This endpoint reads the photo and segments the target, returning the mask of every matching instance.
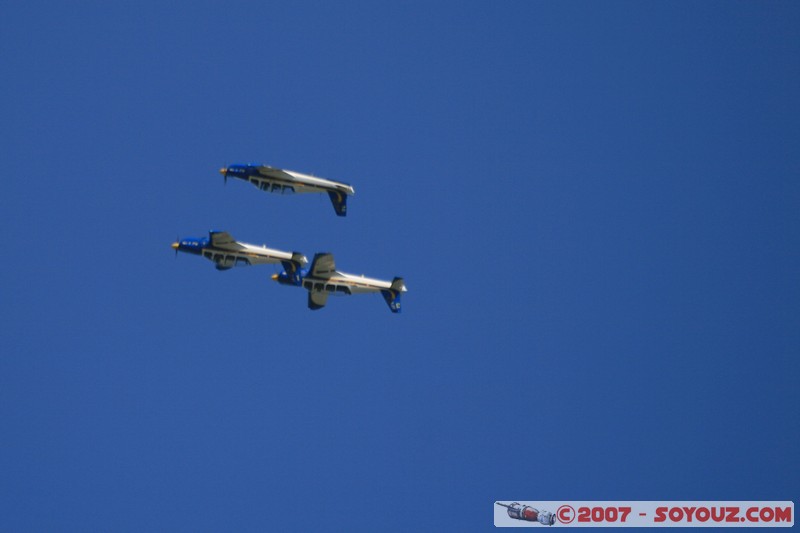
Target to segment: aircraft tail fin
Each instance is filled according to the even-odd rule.
[[[306,257],[301,252],[293,252],[291,259],[280,261],[286,273],[291,281],[294,285],[300,285],[301,282],[300,277],[300,269],[308,262]]]
[[[337,191],[330,191],[329,189],[328,194],[332,203],[335,211],[338,216],[346,216],[347,210],[347,194]]]
[[[393,280],[390,288],[382,290],[381,293],[388,306],[393,313],[401,313],[401,294],[407,290],[405,286],[403,278],[395,277]]]

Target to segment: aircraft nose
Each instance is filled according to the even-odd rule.
[[[173,242],[175,243],[172,243],[171,247],[176,250],[179,248],[179,243],[177,242]]]
[[[279,277],[279,274],[275,273],[277,274],[273,274],[271,277],[272,280],[277,281]]]

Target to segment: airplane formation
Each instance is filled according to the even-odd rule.
[[[402,277],[396,277],[389,281],[369,278],[337,271],[332,253],[317,253],[307,269],[308,259],[301,253],[283,251],[236,241],[228,232],[212,230],[206,238],[179,238],[171,245],[175,252],[183,252],[201,256],[213,262],[217,270],[228,270],[234,267],[267,264],[280,264],[284,269],[270,278],[282,285],[302,287],[308,291],[308,307],[312,310],[318,310],[325,306],[329,295],[347,295],[369,293],[380,293],[393,313],[401,312],[401,294],[407,291]],[[354,188],[348,184],[263,165],[249,165],[235,164],[219,169],[226,182],[229,176],[250,182],[263,191],[282,194],[303,193],[327,193],[338,216],[347,216],[347,197],[354,195]]]

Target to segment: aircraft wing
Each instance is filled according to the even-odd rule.
[[[219,248],[236,249],[244,248],[237,242],[236,242],[230,234],[226,232],[214,231],[210,231],[209,236],[212,246]]]
[[[259,173],[263,176],[267,177],[278,178],[288,181],[292,182],[296,181],[295,177],[291,174],[281,169],[276,168],[265,165],[258,167]]]
[[[317,253],[314,257],[309,272],[312,276],[317,277],[326,278],[332,276],[335,272],[335,262],[332,254],[328,253]]]
[[[309,309],[313,310],[317,310],[325,306],[328,296],[328,292],[309,291],[308,300],[308,305]]]

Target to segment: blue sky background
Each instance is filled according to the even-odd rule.
[[[0,160],[5,175],[0,203],[5,258],[0,263],[0,529],[10,531],[489,530],[494,500],[789,500],[800,496],[800,179],[800,6],[791,2],[409,2],[400,3],[6,2],[0,24]],[[388,279],[402,274],[408,286],[402,315],[392,315],[379,295],[333,299],[319,312],[306,309],[306,292],[271,282],[272,266],[217,272],[208,261],[171,251],[175,236],[203,236],[209,228],[225,229],[241,240],[306,253],[333,251],[342,270]],[[262,162],[354,184],[347,218],[336,218],[326,196],[269,196],[242,182],[224,184],[216,169],[233,162]]]

